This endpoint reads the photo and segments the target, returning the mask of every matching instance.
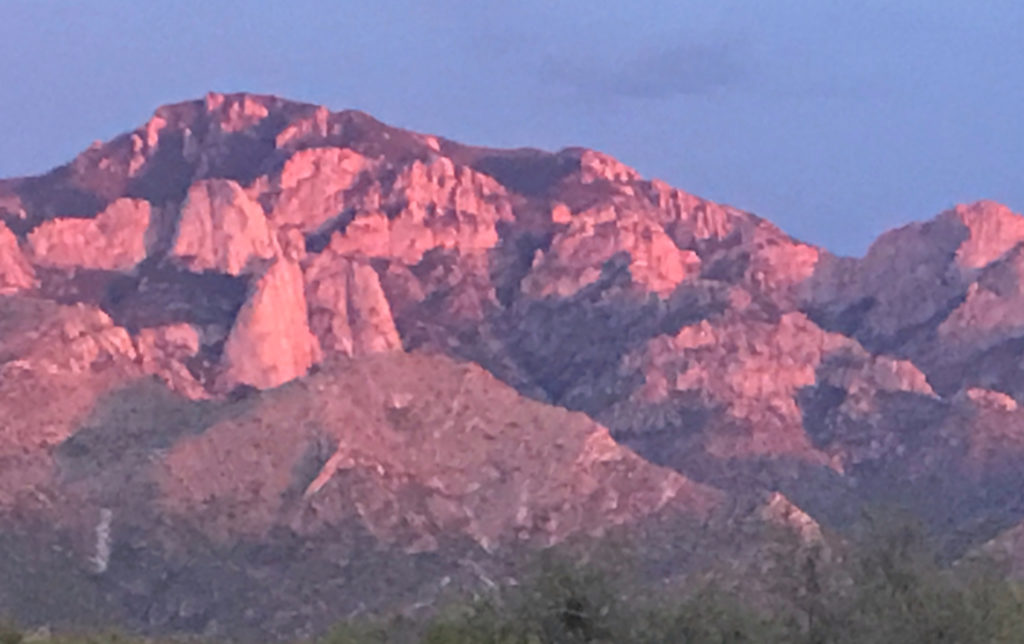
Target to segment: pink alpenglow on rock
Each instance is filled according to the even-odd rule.
[[[402,349],[402,344],[392,316],[391,308],[376,272],[367,262],[338,256],[329,249],[316,258],[306,273],[307,295],[311,325],[325,351],[335,351],[348,356],[363,355]]]
[[[31,288],[35,282],[33,270],[21,251],[17,239],[4,223],[0,221],[0,295],[15,293],[22,290]]]
[[[223,179],[209,179],[193,184],[182,207],[176,235],[170,255],[191,271],[217,271],[237,276],[246,271],[253,260],[272,258],[275,254],[274,239],[260,204],[250,198],[235,181]]]
[[[147,232],[150,226],[151,208],[149,203],[140,199],[122,198],[113,202],[94,218],[60,218],[43,222],[28,235],[28,245],[30,256],[34,263],[44,266],[68,268],[73,267],[122,271],[130,269],[147,257]]]
[[[275,261],[259,279],[239,313],[224,345],[222,386],[228,389],[241,383],[263,389],[275,387],[304,374],[317,361],[319,352],[316,339],[309,330],[302,272],[295,262],[283,258]]]
[[[313,231],[344,211],[346,204],[346,191],[350,189],[364,170],[371,165],[367,159],[352,150],[337,148],[310,148],[294,153],[286,162],[277,180],[277,187],[280,191],[270,215],[276,225],[294,225],[307,232]]]

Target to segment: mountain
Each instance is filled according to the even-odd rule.
[[[849,526],[865,505],[897,501],[919,513],[956,554],[1024,521],[1024,379],[1024,218],[993,202],[964,205],[881,236],[862,259],[839,257],[790,237],[758,216],[685,193],[593,150],[491,150],[387,126],[366,115],[248,94],[212,95],[163,107],[141,128],[91,148],[45,175],[0,181],[0,456],[1,571],[24,582],[0,589],[0,608],[37,622],[80,623],[90,615],[144,630],[295,636],[367,607],[422,605],[449,583],[479,584],[516,552],[624,530],[681,571],[700,565],[699,536],[727,549],[734,521],[791,521],[801,535]]]

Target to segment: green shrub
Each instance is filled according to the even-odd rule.
[[[713,644],[766,643],[785,642],[785,628],[725,593],[712,589],[705,589],[682,598],[637,595],[634,588],[606,572],[605,568],[548,555],[543,558],[536,571],[520,585],[468,604],[449,606],[427,627],[423,644],[663,644],[669,642]]]

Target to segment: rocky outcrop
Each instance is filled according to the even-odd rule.
[[[824,544],[825,542],[820,525],[815,520],[780,493],[776,492],[771,494],[767,501],[761,507],[759,512],[760,516],[766,523],[791,530],[798,538],[801,544]]]
[[[275,255],[274,237],[259,203],[251,199],[235,181],[221,179],[211,179],[193,183],[181,208],[174,241],[169,254],[178,263],[194,272],[211,271],[235,275],[258,269],[256,262],[269,259]]]
[[[556,233],[548,249],[535,254],[532,269],[523,283],[523,292],[534,297],[553,295],[567,297],[599,279],[603,265],[620,253],[630,258],[629,269],[632,279],[647,291],[666,297],[687,278],[700,275],[701,259],[693,250],[680,249],[655,221],[638,214],[606,206],[570,216],[566,228]]]
[[[0,372],[10,377],[32,372],[65,376],[76,376],[107,371],[122,373],[133,372],[138,354],[127,330],[116,325],[106,313],[96,307],[84,304],[62,305],[35,298],[20,296],[0,296],[0,312],[5,318],[0,330]]]
[[[143,368],[146,372],[160,376],[169,387],[193,399],[206,398],[207,392],[188,367],[189,362],[198,357],[203,347],[202,336],[199,330],[186,322],[158,327],[151,327],[140,330],[136,338],[137,352]]]
[[[440,157],[428,162],[414,161],[399,171],[390,184],[372,183],[352,198],[355,214],[338,240],[330,242],[338,252],[351,253],[358,252],[371,257],[388,257],[410,265],[418,263],[427,251],[435,249],[452,249],[467,254],[486,251],[498,244],[498,223],[512,221],[512,205],[503,187],[490,177],[454,163],[448,158]]]
[[[970,531],[987,520],[1010,526],[1024,516],[1024,454],[1024,218],[991,201],[967,205],[881,236],[863,258],[841,258],[793,238],[755,215],[679,191],[595,150],[492,150],[400,130],[355,111],[337,112],[262,95],[215,95],[162,108],[142,128],[90,149],[48,175],[0,183],[0,400],[9,427],[0,422],[0,508],[51,508],[62,530],[93,535],[103,524],[113,543],[109,568],[89,564],[92,575],[117,574],[119,552],[188,548],[192,534],[226,550],[205,560],[282,580],[281,567],[254,572],[246,548],[281,547],[265,558],[312,562],[291,591],[309,597],[308,580],[322,572],[326,589],[353,570],[329,562],[374,557],[344,543],[386,544],[396,552],[463,553],[454,542],[491,550],[509,542],[546,543],[673,515],[691,517],[725,497],[766,499],[755,520],[792,527],[807,541],[857,515],[860,504],[894,500],[910,504],[942,535]],[[198,581],[182,597],[166,597],[168,619],[203,621],[197,594]],[[26,407],[58,394],[75,423]],[[153,575],[143,571],[117,588],[157,589]],[[96,543],[84,543],[85,561],[97,561]],[[38,442],[21,416],[41,426]],[[12,490],[28,480],[32,493]]]
[[[811,305],[832,310],[837,323],[874,346],[893,348],[907,340],[905,332],[923,328],[945,318],[962,300],[968,287],[977,277],[978,271],[1001,258],[1024,240],[1024,219],[1001,206],[990,202],[979,202],[969,206],[958,206],[925,223],[916,223],[885,234],[872,245],[862,260],[828,258],[816,271],[812,287]]]
[[[346,215],[346,209],[351,207],[348,192],[360,177],[374,165],[370,160],[349,149],[333,147],[303,149],[291,155],[273,182],[272,191],[274,204],[270,216],[277,226],[294,226],[307,233],[316,231],[333,220]]]
[[[367,261],[347,258],[328,250],[315,258],[305,273],[307,303],[309,310],[310,325],[324,350],[350,357],[388,351],[401,350],[402,344],[392,316],[390,305],[381,285],[378,274]]]
[[[32,261],[37,265],[67,268],[82,268],[127,271],[147,257],[147,234],[151,218],[151,207],[148,202],[137,199],[122,198],[115,201],[93,218],[61,218],[43,222],[29,234],[27,247]]]
[[[26,289],[32,288],[35,284],[35,278],[33,269],[24,256],[19,246],[18,240],[6,225],[0,222],[0,295],[8,295]]]
[[[249,297],[238,313],[224,346],[222,363],[224,371],[219,384],[226,389],[242,384],[260,388],[271,388],[305,374],[317,359],[319,351],[315,338],[309,329],[302,271],[296,262],[280,257],[254,283]]]
[[[878,435],[888,435],[889,428],[879,429],[874,437],[862,423],[848,435],[839,435],[835,427],[823,432],[820,425],[829,414],[847,413],[857,417],[882,415],[880,398],[890,395],[935,397],[923,374],[912,363],[868,355],[858,344],[838,334],[824,332],[801,314],[793,311],[772,322],[731,315],[682,327],[675,335],[657,337],[624,359],[619,374],[637,370],[643,383],[630,396],[606,409],[601,416],[638,450],[685,470],[696,462],[780,459],[843,470],[846,459],[869,460],[861,451],[861,444],[872,443],[876,459],[889,448],[871,440]],[[672,432],[672,426],[688,426],[686,431]],[[817,408],[828,400],[836,407]]]
[[[64,350],[45,363],[44,370],[66,369],[74,373],[97,367],[104,361],[127,360],[135,361],[136,355],[135,349],[126,330],[114,325],[109,317],[101,310],[79,307],[75,316],[65,321],[60,330]]]
[[[938,219],[949,219],[961,225],[965,229],[966,237],[956,251],[956,264],[965,270],[979,269],[1004,256],[1008,251],[1024,241],[1024,219],[1005,206],[991,201],[979,201],[972,204],[961,204],[941,215]]]
[[[1018,319],[1021,308],[1018,283],[1024,233],[1024,219],[1000,205],[984,201],[951,209],[928,222],[914,224],[881,236],[863,259],[825,257],[808,283],[810,303],[806,307],[824,325],[857,338],[870,350],[889,352],[915,361],[941,393],[953,394],[961,388],[979,385],[986,388],[1006,380],[995,365],[979,356],[1019,337],[1023,329]],[[1017,352],[1009,345],[1000,351]]]
[[[578,154],[580,169],[580,176],[583,183],[592,183],[596,181],[605,181],[615,183],[625,183],[641,179],[638,172],[610,156],[593,150],[580,150]]]

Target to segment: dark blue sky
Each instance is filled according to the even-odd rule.
[[[688,191],[754,211],[797,236],[845,254],[859,254],[877,233],[910,220],[926,218],[957,202],[989,197],[1024,210],[1024,3],[1017,0],[682,0],[615,2],[588,0],[520,0],[504,3],[475,0],[291,0],[284,2],[197,0],[175,2],[7,0],[0,5],[0,176],[36,173],[66,161],[90,143],[136,127],[160,104],[199,97],[209,90],[272,93],[338,108],[357,107],[393,124],[478,144],[556,149],[566,145],[592,146]]]

